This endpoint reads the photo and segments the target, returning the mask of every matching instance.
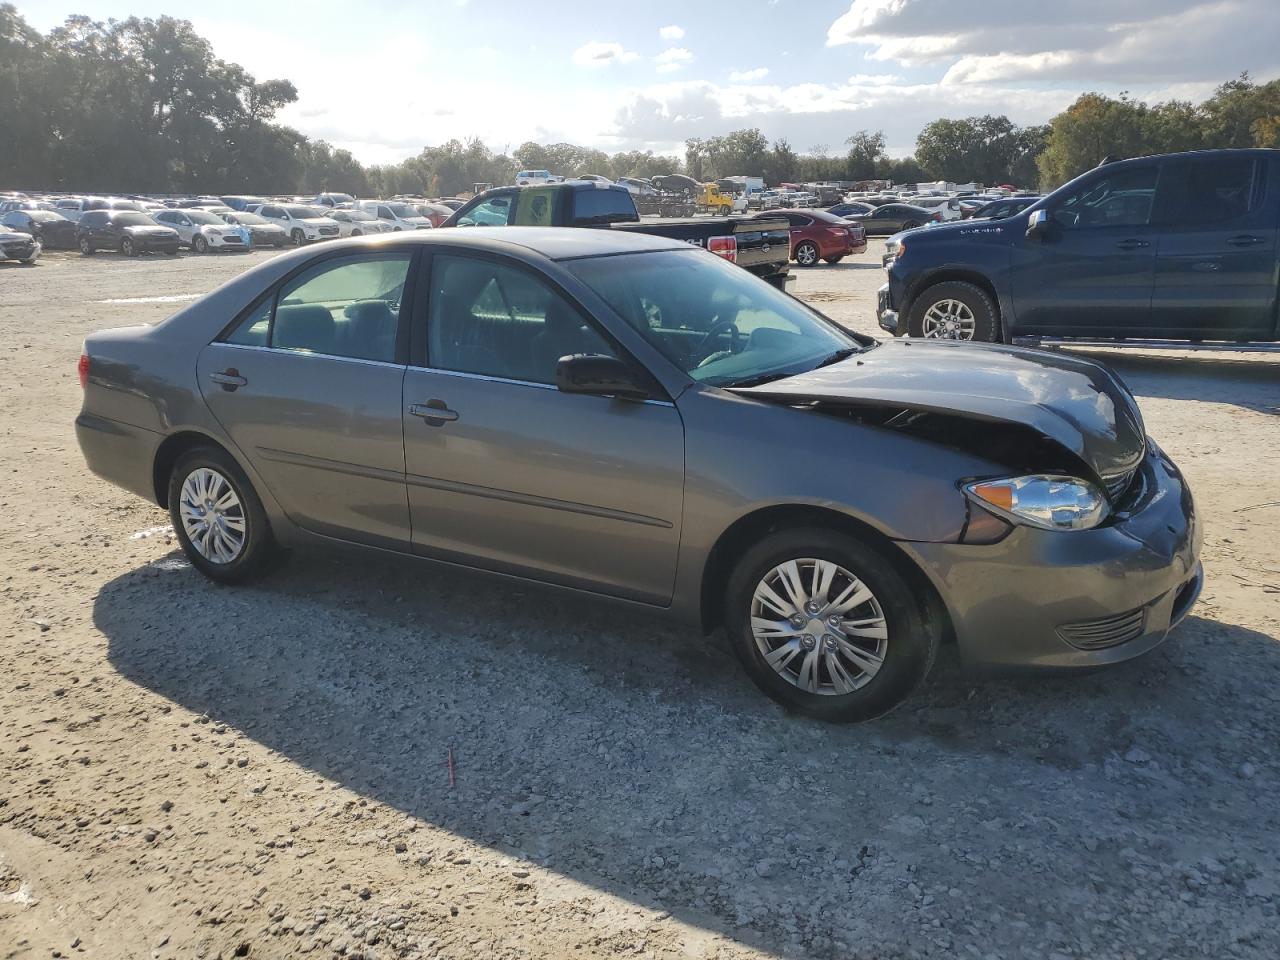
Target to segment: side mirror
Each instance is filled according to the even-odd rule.
[[[604,355],[581,354],[560,357],[556,370],[556,385],[560,392],[615,397],[625,399],[643,400],[650,398],[650,391],[642,385],[630,366],[615,357]]]
[[[1042,240],[1048,232],[1050,224],[1048,212],[1044,209],[1039,209],[1030,214],[1026,231],[1026,237],[1031,240]]]

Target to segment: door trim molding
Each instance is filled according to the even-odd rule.
[[[533,506],[630,523],[673,530],[673,523],[662,519],[604,507],[543,497],[506,490],[422,476],[408,473],[404,479],[410,485],[490,499]]]
[[[349,475],[398,483],[404,483],[405,477],[402,472],[342,461],[327,459],[299,453],[258,446],[254,450],[264,460],[301,466]]]

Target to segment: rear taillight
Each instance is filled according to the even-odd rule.
[[[78,361],[77,368],[79,380],[82,389],[86,388],[89,377],[90,367],[90,356],[86,353],[82,353]]]
[[[737,261],[737,241],[735,236],[711,237],[708,242],[708,250],[712,253],[734,263]]]

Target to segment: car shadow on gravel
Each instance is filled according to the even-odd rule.
[[[849,945],[903,948],[917,934],[935,936],[917,884],[955,890],[973,881],[969,852],[1000,866],[1002,881],[980,897],[951,902],[994,949],[1018,944],[1021,932],[991,918],[1008,909],[1052,919],[1066,929],[1094,922],[1074,906],[1080,876],[1100,890],[1133,886],[1126,867],[1093,853],[1113,835],[1144,856],[1171,856],[1156,847],[1176,832],[1180,843],[1222,846],[1222,837],[1259,829],[1255,800],[1237,785],[1242,764],[1276,770],[1277,720],[1268,705],[1280,673],[1280,641],[1254,631],[1193,616],[1154,654],[1104,673],[1055,679],[974,680],[961,674],[949,650],[926,687],[901,709],[875,724],[838,727],[789,716],[754,690],[721,639],[634,613],[471,574],[360,557],[298,558],[259,584],[231,589],[208,584],[176,552],[104,585],[94,604],[94,623],[108,637],[110,662],[124,677],[197,714],[204,714],[352,791],[505,854],[525,857],[589,885],[756,947],[847,957]],[[457,783],[451,789],[445,755],[452,749]]]
[[[1227,403],[1264,413],[1280,414],[1280,357],[1249,360],[1214,354],[1170,355],[1135,354],[1113,350],[1073,350],[1064,352],[1098,361],[1118,374],[1137,396]]]

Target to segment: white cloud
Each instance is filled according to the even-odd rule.
[[[757,80],[761,80],[769,74],[769,70],[766,66],[742,71],[732,71],[729,75],[729,83],[749,83]]]
[[[574,63],[580,66],[603,66],[618,62],[629,62],[637,59],[638,54],[625,50],[621,44],[616,42],[605,42],[592,40],[585,44],[574,51],[571,58]]]
[[[685,34],[685,30],[681,27],[677,25],[669,25],[659,28],[659,34],[662,39],[668,41],[676,41],[682,39]]]
[[[659,72],[666,73],[678,71],[681,67],[694,59],[693,55],[688,49],[681,47],[671,47],[654,57]]]

